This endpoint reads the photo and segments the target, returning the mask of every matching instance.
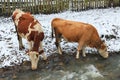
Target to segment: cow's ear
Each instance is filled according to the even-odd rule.
[[[12,17],[13,21],[15,17],[13,14]]]
[[[42,50],[38,53],[41,54],[45,51]]]
[[[26,53],[28,56],[30,51],[28,49],[27,51],[26,49]]]

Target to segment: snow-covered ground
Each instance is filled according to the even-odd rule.
[[[120,9],[118,6],[117,8],[101,9],[87,10],[89,11],[75,12],[67,11],[62,13],[46,15],[40,14],[34,15],[35,18],[38,19],[41,24],[42,24],[44,32],[45,32],[45,37],[43,43],[44,48],[46,56],[47,55],[49,55],[55,53],[56,49],[56,47],[54,43],[55,40],[53,39],[51,39],[51,21],[52,19],[57,17],[70,20],[79,21],[92,24],[93,25],[96,27],[100,36],[105,35],[107,35],[102,38],[103,41],[104,39],[108,47],[108,51],[120,51],[120,15]],[[26,53],[25,55],[25,50],[19,51],[17,38],[13,21],[12,21],[11,17],[8,18],[0,17],[0,67],[9,66],[22,63],[22,61],[26,60],[30,60],[29,59],[27,55]],[[61,43],[63,49],[64,47],[63,51],[64,51],[67,53],[72,53],[76,52],[77,43],[67,43],[64,41],[62,42]],[[27,41],[25,40],[23,40],[26,49],[28,48]],[[91,49],[89,48],[87,48],[86,51],[87,52]],[[105,38],[108,37],[108,39]]]

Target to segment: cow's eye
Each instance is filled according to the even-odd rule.
[[[39,56],[39,54],[36,54],[37,59]]]

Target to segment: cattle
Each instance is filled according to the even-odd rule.
[[[42,46],[42,41],[44,38],[44,33],[42,29],[42,25],[38,22],[39,21],[35,19],[29,12],[25,12],[19,9],[17,9],[13,12],[12,17],[17,33],[19,45],[19,49],[21,49],[19,50],[24,49],[23,43],[22,42],[22,38],[25,38],[27,41],[29,45],[29,50],[28,48],[27,54],[28,54],[31,61],[31,66],[32,70],[33,70],[37,69],[37,65],[39,60],[39,54],[42,55],[44,60],[45,60],[47,59],[44,53]]]
[[[62,50],[59,43],[60,43],[62,36],[66,41],[71,42],[77,42],[78,44],[77,50],[76,59],[80,59],[79,58],[80,51],[82,51],[82,55],[85,57],[86,57],[85,50],[86,47],[96,48],[99,52],[100,55],[104,58],[108,58],[107,46],[106,46],[105,42],[104,42],[101,40],[95,27],[90,24],[81,22],[67,20],[59,18],[54,18],[51,23],[52,33],[52,37],[54,37],[53,34],[55,34],[56,41],[55,44],[58,50],[59,54],[62,54]]]

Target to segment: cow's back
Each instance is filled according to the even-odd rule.
[[[53,18],[52,25],[56,30],[57,28],[57,31],[61,34],[63,34],[61,35],[69,41],[72,42],[77,42],[82,38],[80,37],[84,37],[83,36],[88,38],[89,39],[95,30],[96,32],[96,30],[92,25],[85,23],[73,21],[66,20],[58,18],[55,18],[54,20]]]

